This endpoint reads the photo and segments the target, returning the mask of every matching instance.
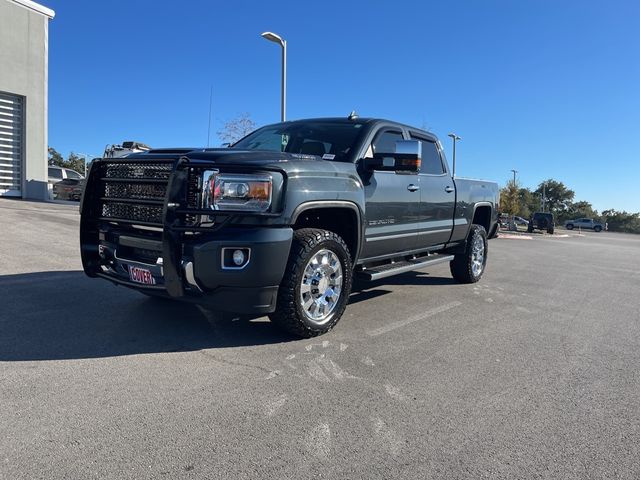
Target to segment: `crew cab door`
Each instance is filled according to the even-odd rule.
[[[410,131],[411,139],[418,140],[422,143],[422,159],[419,177],[420,190],[419,227],[419,248],[448,243],[452,232],[456,197],[454,181],[447,170],[446,163],[435,140]]]
[[[419,228],[419,215],[420,195],[418,175],[405,172],[381,171],[376,170],[372,172],[361,171],[361,176],[364,184],[366,216],[365,239],[361,258],[370,258],[399,253],[415,249],[417,245],[417,235]],[[377,131],[365,153],[364,158],[372,158],[374,153],[395,153],[396,142],[405,139],[400,128],[384,127]]]

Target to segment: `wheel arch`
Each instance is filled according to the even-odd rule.
[[[296,207],[291,216],[291,225],[294,230],[302,228],[319,228],[329,230],[341,236],[349,248],[353,264],[357,261],[361,250],[364,226],[362,221],[364,217],[360,208],[356,203],[349,201],[327,200],[305,202]]]
[[[467,234],[467,238],[471,229],[471,225],[475,224],[484,227],[488,236],[491,232],[491,227],[494,208],[491,202],[479,202],[474,205],[472,218]]]

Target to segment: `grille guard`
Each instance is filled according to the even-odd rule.
[[[182,253],[183,235],[187,232],[215,232],[238,217],[278,217],[280,213],[236,212],[215,211],[188,207],[188,183],[190,171],[215,168],[219,166],[215,162],[203,160],[192,160],[185,156],[175,157],[104,159],[98,159],[91,163],[84,186],[80,208],[80,246],[82,263],[85,274],[91,277],[102,277],[118,284],[144,289],[165,290],[171,297],[181,297],[185,295],[185,275],[182,269]],[[103,217],[102,205],[105,200],[103,195],[101,182],[106,180],[101,176],[106,164],[136,164],[145,162],[174,164],[168,179],[165,196],[162,206],[162,225],[132,220]],[[130,225],[151,225],[162,228],[162,251],[164,278],[164,286],[151,287],[130,282],[104,272],[102,268],[102,262],[98,251],[100,226],[105,223],[112,223]],[[187,215],[206,215],[215,217],[214,226],[204,227],[197,224],[189,225],[185,221]],[[137,200],[131,203],[144,204]],[[260,168],[267,171],[274,169]],[[131,183],[135,182],[136,178],[132,178]]]

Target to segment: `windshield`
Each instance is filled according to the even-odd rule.
[[[235,143],[231,148],[250,150],[266,150],[292,153],[316,155],[328,160],[343,161],[350,161],[354,148],[357,144],[363,125],[355,122],[298,122],[271,125],[261,128]]]

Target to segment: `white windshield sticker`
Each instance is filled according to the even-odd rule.
[[[334,154],[324,154],[322,157],[322,159],[328,160],[332,160],[336,157],[335,156]]]

